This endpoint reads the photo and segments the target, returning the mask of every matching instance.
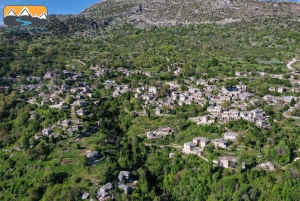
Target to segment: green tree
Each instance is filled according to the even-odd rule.
[[[293,107],[294,107],[294,106],[296,103],[295,99],[293,97],[290,103],[290,106]]]
[[[212,58],[210,62],[210,65],[213,66],[218,66],[219,62],[220,61],[216,58]]]

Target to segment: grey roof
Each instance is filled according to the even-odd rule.
[[[90,158],[88,157],[93,157],[99,155],[99,152],[97,151],[91,151],[87,153],[87,157]]]
[[[112,184],[110,183],[108,183],[106,184],[100,188],[100,190],[105,191],[112,189]]]
[[[208,138],[202,137],[197,137],[192,140],[195,140],[206,142],[209,142],[210,140]]]
[[[120,180],[124,178],[124,177],[128,177],[126,178],[130,177],[130,172],[128,171],[120,171],[119,175],[118,176],[118,177]]]
[[[190,146],[194,146],[196,145],[192,142],[187,142],[185,143],[183,144],[185,145]]]
[[[213,140],[215,141],[213,142],[225,143],[228,141],[222,138],[218,138]]]

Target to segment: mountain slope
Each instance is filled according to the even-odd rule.
[[[267,17],[269,20],[269,25],[274,25],[276,26],[280,24],[285,26],[289,23],[293,23],[294,21],[298,21],[300,16],[299,3],[290,3],[260,2],[248,0],[160,0],[106,0],[95,4],[87,8],[79,15],[52,15],[48,16],[48,20],[47,27],[52,31],[59,33],[69,33],[93,30],[98,30],[105,27],[120,23],[128,23],[133,24],[138,27],[148,27],[152,25],[163,26],[180,24],[201,23],[218,23],[220,24],[236,22],[245,22],[264,21]]]
[[[216,22],[221,23],[225,23],[244,20],[253,20],[259,18],[263,18],[276,16],[285,17],[290,17],[295,20],[300,17],[300,13],[297,7],[297,3],[293,3],[293,7],[287,6],[291,3],[280,3],[262,2],[239,0],[184,0],[147,0],[143,1],[123,0],[107,0],[96,4],[86,9],[82,13],[82,15],[92,18],[99,23],[112,22],[113,20],[138,24],[163,25],[188,24],[191,23],[211,23]]]

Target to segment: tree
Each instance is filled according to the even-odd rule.
[[[294,107],[294,106],[296,103],[295,99],[293,97],[290,103],[290,106],[293,107]]]
[[[42,190],[43,191],[44,190],[40,187],[33,187],[29,189],[28,192],[29,196],[33,201],[40,200],[43,194]]]
[[[80,156],[80,160],[79,160],[81,165],[85,167],[86,165],[87,167],[89,163],[89,159],[86,157],[88,156],[82,155]]]
[[[213,66],[218,66],[219,62],[220,61],[216,58],[212,58],[210,62],[210,65]]]
[[[227,100],[223,101],[223,103],[221,105],[224,110],[228,110],[231,106],[232,102],[231,100]]]
[[[22,136],[21,140],[20,138],[21,142],[21,146],[25,149],[29,148],[30,144],[29,143],[29,138],[25,136]]]
[[[147,113],[149,120],[151,116],[151,112],[150,109],[147,108],[146,111],[146,112]]]
[[[170,86],[169,85],[165,85],[161,87],[160,90],[160,95],[163,96],[169,95],[171,93]]]

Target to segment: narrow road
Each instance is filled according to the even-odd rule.
[[[295,58],[291,60],[286,66],[287,68],[294,71],[295,69],[291,67],[292,64],[298,61],[300,61]]]
[[[294,116],[290,116],[286,114],[288,112],[286,111],[282,113],[285,118],[291,118],[296,120],[300,120],[300,117]]]
[[[82,64],[83,65],[87,65],[85,63],[78,59],[78,62]]]

